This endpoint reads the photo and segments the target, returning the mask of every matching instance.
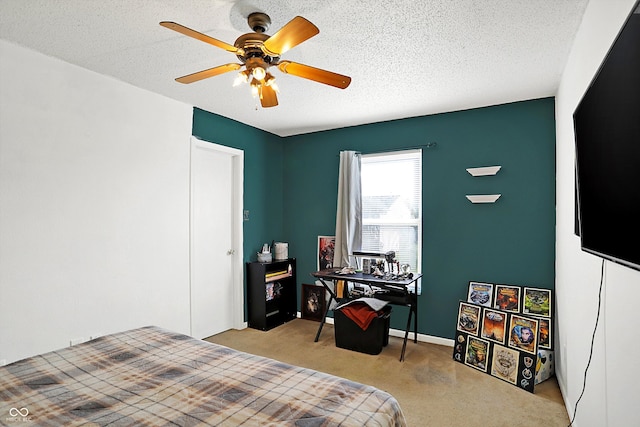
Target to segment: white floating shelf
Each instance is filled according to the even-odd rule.
[[[493,203],[502,195],[500,194],[495,194],[491,195],[466,195],[467,199],[471,201],[473,203]]]
[[[501,166],[490,166],[486,167],[468,168],[467,169],[468,173],[472,175],[473,176],[481,176],[496,175],[497,173],[501,168]]]

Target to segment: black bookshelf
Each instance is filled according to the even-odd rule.
[[[246,263],[248,318],[249,327],[266,331],[296,318],[297,308],[296,261],[294,257],[286,260],[278,260],[271,262],[252,262]]]

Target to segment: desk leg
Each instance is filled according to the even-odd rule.
[[[413,311],[410,307],[409,314],[407,324],[405,332],[405,335],[402,349],[400,359],[401,362],[404,361],[405,353],[408,337],[410,327],[411,323],[412,313],[413,315]]]
[[[326,320],[326,317],[331,306],[331,303],[334,299],[333,295],[331,295],[327,304],[327,307],[320,323],[314,342],[318,342],[319,338],[320,335]]]
[[[414,310],[414,339],[414,343],[417,343],[417,339],[418,321],[418,298],[416,293],[414,300],[410,309]]]
[[[332,301],[337,301],[337,297],[333,291],[323,279],[319,279],[325,289],[330,295],[329,300],[327,303],[326,308],[318,329],[314,342],[318,342],[321,333],[326,320],[326,317],[331,306]]]

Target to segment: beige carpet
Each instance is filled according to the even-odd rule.
[[[568,426],[569,420],[555,377],[536,386],[534,395],[474,369],[453,361],[450,347],[411,341],[407,345],[405,362],[398,362],[403,339],[391,337],[389,344],[379,355],[369,355],[335,347],[333,325],[326,324],[318,342],[313,342],[319,323],[308,320],[297,319],[266,332],[253,329],[231,330],[209,338],[206,340],[243,351],[332,374],[375,386],[392,394],[399,401],[409,426],[515,427]]]

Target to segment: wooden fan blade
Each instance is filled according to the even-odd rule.
[[[261,105],[265,108],[277,106],[278,102],[276,92],[272,87],[263,84],[261,87]]]
[[[342,89],[348,87],[351,81],[350,77],[302,64],[289,61],[281,61],[278,65],[278,67],[282,72],[332,86]]]
[[[160,25],[178,32],[185,35],[196,39],[220,48],[233,53],[236,53],[239,49],[234,46],[189,28],[171,21],[161,21]]]
[[[231,71],[237,70],[241,68],[241,64],[231,63],[201,71],[180,77],[175,79],[177,82],[186,84],[191,83],[207,78],[211,77]]]
[[[319,33],[319,29],[309,21],[301,16],[297,16],[280,29],[263,43],[264,51],[271,56],[278,56]]]

